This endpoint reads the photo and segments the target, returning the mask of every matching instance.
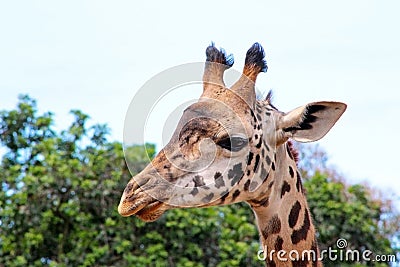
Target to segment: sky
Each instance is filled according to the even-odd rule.
[[[91,123],[107,123],[112,130],[112,139],[122,141],[125,116],[132,99],[145,82],[166,69],[180,64],[205,61],[205,49],[212,41],[236,57],[234,68],[241,69],[247,49],[256,41],[264,47],[269,68],[267,74],[260,74],[256,84],[259,91],[266,92],[272,89],[274,93],[274,105],[284,112],[313,101],[328,100],[346,102],[348,110],[330,132],[319,143],[328,153],[331,162],[351,183],[364,182],[382,190],[387,196],[400,199],[400,184],[398,164],[400,122],[397,117],[400,113],[400,15],[400,2],[395,0],[377,1],[362,0],[344,1],[197,1],[89,1],[0,1],[0,110],[15,108],[18,94],[25,93],[36,99],[41,112],[50,111],[55,112],[56,128],[65,129],[73,119],[68,110],[79,109],[91,116]],[[164,100],[171,112],[179,105],[185,105],[199,96],[201,90],[190,87]],[[163,118],[169,113],[164,110],[148,130],[147,141],[162,145]]]

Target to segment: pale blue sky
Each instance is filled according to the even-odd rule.
[[[268,73],[260,75],[257,87],[262,90],[274,89],[274,103],[279,109],[286,111],[309,102],[320,100],[336,100],[348,103],[348,110],[334,128],[320,143],[329,153],[331,160],[346,177],[355,182],[367,181],[389,193],[389,189],[399,194],[400,182],[397,161],[400,146],[397,140],[400,128],[397,117],[400,113],[400,15],[400,1],[344,1],[333,1],[162,1],[158,2],[110,1],[0,1],[0,109],[14,108],[19,93],[27,93],[37,99],[42,112],[50,110],[56,113],[57,128],[66,127],[70,121],[69,109],[81,109],[92,117],[92,122],[108,123],[113,132],[113,139],[122,140],[123,124],[126,110],[136,90],[155,74],[175,65],[204,60],[206,46],[212,41],[235,55],[235,68],[241,69],[246,50],[256,41],[264,46],[269,67]],[[199,96],[194,89],[191,99]],[[160,143],[160,139],[147,141]]]

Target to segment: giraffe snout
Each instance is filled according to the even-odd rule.
[[[155,187],[157,183],[150,182],[151,177],[135,177],[130,180],[125,189],[122,195],[120,202],[118,206],[118,211],[120,215],[125,216],[137,215],[140,218],[146,221],[154,220],[157,216],[154,215],[161,215],[162,213],[160,209],[164,203],[147,192]]]

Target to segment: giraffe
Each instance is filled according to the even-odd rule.
[[[315,230],[297,166],[297,153],[292,149],[291,140],[306,142],[316,141],[325,136],[345,111],[347,106],[343,103],[326,101],[309,103],[286,113],[278,110],[271,102],[271,91],[264,100],[256,100],[255,85],[258,74],[268,69],[263,48],[259,43],[254,43],[247,52],[241,77],[228,89],[223,81],[224,72],[233,65],[233,55],[227,55],[223,49],[217,49],[212,43],[206,50],[206,59],[203,76],[203,92],[198,101],[190,105],[184,112],[170,141],[155,157],[150,164],[128,182],[120,200],[118,211],[122,216],[135,215],[144,221],[155,221],[166,211],[173,208],[206,207],[223,205],[245,201],[250,206],[255,215],[262,248],[277,252],[285,250],[286,254],[270,253],[264,256],[266,266],[322,266],[322,262],[318,260],[319,252],[315,235]],[[289,251],[296,251],[300,256],[308,253],[316,257],[289,258]]]

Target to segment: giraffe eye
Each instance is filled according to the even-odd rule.
[[[230,151],[236,152],[240,150],[248,144],[248,140],[244,138],[240,137],[234,137],[236,136],[231,137],[227,136],[229,137],[224,138],[217,142],[217,145],[221,147]]]

